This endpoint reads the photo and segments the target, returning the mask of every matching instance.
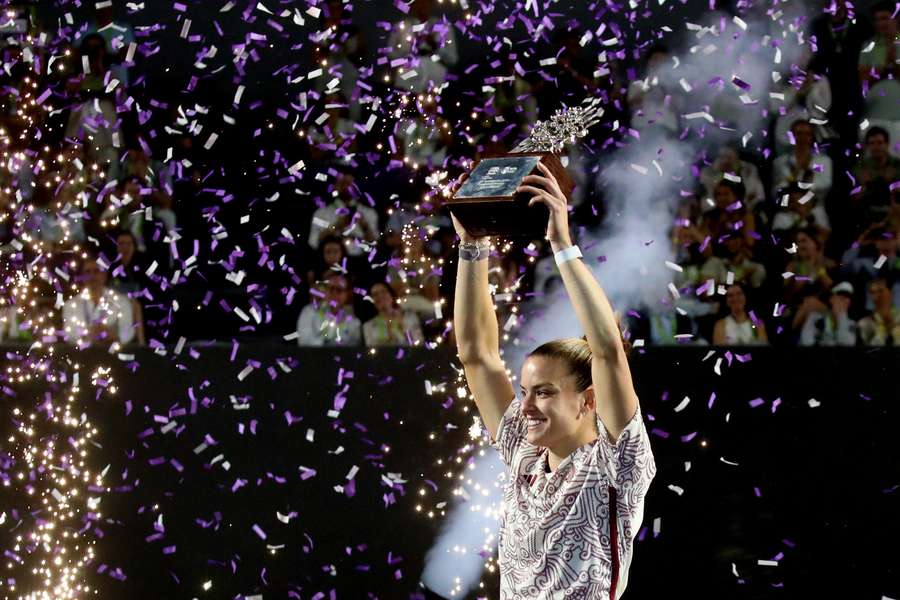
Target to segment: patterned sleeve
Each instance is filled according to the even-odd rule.
[[[651,447],[649,436],[642,418],[639,405],[615,443],[611,442],[604,424],[598,415],[597,422],[600,433],[599,442],[596,447],[610,475],[610,478],[620,497],[624,497],[629,504],[635,504],[643,498],[656,472],[656,466]]]
[[[491,440],[491,446],[498,451],[503,462],[507,467],[511,466],[516,452],[521,446],[526,436],[527,424],[520,410],[520,402],[517,398],[513,398],[498,426],[496,440]]]

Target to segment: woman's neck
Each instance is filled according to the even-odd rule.
[[[548,448],[549,452],[548,457],[548,464],[551,472],[555,471],[558,467],[560,463],[577,449],[597,439],[598,435],[592,426],[589,431],[573,436],[556,444]],[[587,413],[591,415],[594,413]]]

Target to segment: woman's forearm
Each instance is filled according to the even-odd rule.
[[[459,354],[462,361],[475,360],[485,354],[499,354],[499,335],[497,329],[497,319],[488,284],[488,259],[472,261],[460,259],[456,281],[454,311],[454,326]]]
[[[587,265],[580,258],[564,262],[559,268],[565,287],[593,354],[597,356],[611,355],[623,347],[615,314],[607,296]],[[554,252],[564,249],[572,244],[571,243],[551,244]]]

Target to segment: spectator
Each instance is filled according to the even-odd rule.
[[[812,126],[808,121],[800,119],[792,123],[790,130],[793,138],[793,150],[776,158],[773,165],[773,173],[774,191],[787,188],[792,184],[801,184],[802,189],[810,189],[822,203],[832,186],[832,163],[829,157],[816,151],[814,140],[814,134]]]
[[[833,277],[837,268],[837,263],[824,255],[822,242],[817,236],[817,232],[810,229],[798,231],[794,238],[794,245],[796,256],[787,266],[787,272],[792,274],[784,280],[785,290],[785,300],[787,304],[794,304],[797,299],[810,289],[828,290],[833,286]]]
[[[886,280],[882,278],[878,278],[871,281],[868,287],[869,293],[874,305],[874,310],[867,316],[859,321],[859,335],[861,343],[866,346],[893,346],[900,345],[900,309],[894,301]]]
[[[853,175],[857,187],[851,198],[856,209],[860,228],[865,228],[874,223],[882,222],[889,216],[891,200],[891,184],[900,180],[900,158],[891,155],[889,151],[890,136],[884,128],[875,126],[869,128],[865,135],[865,154],[853,170]],[[900,112],[900,104],[896,109]]]
[[[21,342],[30,342],[33,338],[32,323],[28,320],[19,322],[22,317],[20,308],[14,305],[0,305],[0,343]]]
[[[325,280],[314,293],[321,301],[314,301],[303,308],[297,321],[297,337],[299,346],[358,346],[362,338],[361,324],[353,312],[352,293],[348,277],[336,272],[330,272],[325,275]]]
[[[412,18],[401,21],[394,29],[389,39],[390,58],[394,60],[405,58],[405,62],[396,72],[393,83],[395,88],[406,90],[417,94],[439,90],[443,87],[448,73],[448,68],[456,64],[458,57],[457,44],[453,25],[445,19],[436,19],[432,0],[414,0],[410,6],[410,11]]]
[[[133,341],[141,322],[135,322],[135,309],[132,302],[124,295],[107,286],[107,272],[100,267],[96,258],[90,257],[83,261],[80,272],[80,279],[83,283],[83,289],[63,305],[63,320],[66,339],[72,343],[93,342],[126,344]]]
[[[126,153],[121,168],[123,177],[130,177],[134,176],[139,178],[142,186],[151,190],[153,195],[166,194],[172,195],[173,183],[171,175],[162,162],[153,160],[141,147],[132,147]]]
[[[409,118],[398,120],[395,127],[395,133],[400,140],[399,148],[402,152],[403,161],[415,170],[424,166],[435,168],[444,166],[449,148],[453,141],[450,122],[443,118],[439,113],[438,97],[429,94],[417,103],[417,109]]]
[[[672,72],[669,50],[664,45],[654,45],[646,53],[645,79],[634,80],[630,85],[627,94],[627,100],[631,113],[631,126],[640,132],[654,126],[670,136],[677,135],[679,128],[680,99]]]
[[[366,347],[390,345],[403,346],[418,345],[422,343],[424,339],[419,319],[412,311],[399,309],[394,289],[385,282],[375,282],[370,289],[370,295],[378,314],[363,325],[363,333]]]
[[[128,176],[119,182],[115,189],[114,193],[107,194],[103,202],[103,208],[100,215],[100,227],[104,229],[127,229],[132,232],[139,251],[144,252],[146,248],[143,235],[144,219],[144,213],[142,203],[143,188],[139,177],[135,176]]]
[[[900,237],[898,231],[879,224],[865,232],[857,244],[844,253],[841,260],[841,266],[844,277],[853,283],[857,289],[865,290],[871,281],[877,278],[883,279],[891,292],[895,303],[900,303],[900,252]],[[863,297],[856,300],[865,300],[864,305],[866,312],[874,309],[871,296]]]
[[[876,3],[871,9],[875,32],[875,36],[864,44],[859,56],[859,76],[866,105],[865,114],[870,124],[881,126],[889,132],[892,139],[897,140],[900,134],[900,69],[898,58],[898,47],[900,47],[900,38],[894,4],[891,0],[883,0]]]
[[[827,114],[832,104],[832,90],[828,77],[822,74],[823,70],[818,60],[810,60],[810,55],[800,57],[799,64],[804,66],[792,65],[790,73],[784,73],[770,94],[770,106],[777,115],[774,130],[774,136],[777,154],[782,154],[789,150],[791,143],[790,138],[787,134],[792,124],[799,120],[809,121],[814,130],[816,140],[835,138],[835,132],[829,127]]]
[[[815,236],[824,243],[831,234],[831,224],[827,213],[820,202],[811,190],[805,190],[795,183],[778,193],[781,207],[773,218],[771,228],[774,233],[783,232],[788,237],[803,229],[815,230]]]
[[[347,273],[347,258],[344,244],[339,236],[329,235],[323,238],[320,242],[317,254],[313,268],[307,270],[306,275],[307,284],[311,290],[315,287],[315,282],[323,279],[327,273],[333,271]]]
[[[412,225],[407,227],[407,232],[404,237],[406,242],[399,259],[392,259],[387,279],[388,283],[393,287],[401,305],[417,314],[426,326],[435,313],[435,303],[440,301],[440,271],[436,254],[426,244],[428,237],[426,231]]]
[[[754,261],[751,250],[747,248],[745,236],[738,234],[728,236],[722,244],[716,244],[722,256],[714,256],[707,259],[700,271],[701,280],[715,279],[716,284],[722,285],[734,282],[745,285],[753,289],[758,289],[764,282],[766,275],[766,269],[761,263]]]
[[[325,7],[325,16],[321,34],[316,36],[318,45],[314,51],[314,61],[328,72],[329,77],[320,77],[315,80],[316,90],[320,93],[326,93],[332,77],[340,78],[340,88],[356,94],[363,88],[357,86],[359,75],[359,67],[363,65],[366,54],[365,40],[359,27],[353,23],[353,5],[342,0],[328,0]],[[349,99],[350,116],[353,121],[359,120],[361,112],[361,105],[355,97]]]
[[[858,19],[852,12],[852,5],[846,0],[836,0],[824,8],[822,15],[815,19],[812,25],[812,33],[815,37],[816,59],[822,66],[834,89],[841,92],[833,95],[831,109],[829,113],[829,123],[834,125],[846,146],[853,146],[857,141],[857,125],[862,105],[858,67],[859,54],[868,35],[864,19]]]
[[[752,209],[761,201],[765,200],[765,191],[756,166],[751,163],[740,159],[737,148],[731,145],[724,145],[720,149],[715,160],[712,165],[705,166],[700,173],[700,181],[704,188],[708,198],[712,199],[715,194],[715,188],[722,179],[727,175],[738,178],[745,188],[744,199],[748,208]],[[712,208],[711,203],[703,203],[705,207]]]
[[[756,225],[754,215],[748,210],[743,201],[745,191],[743,184],[724,179],[716,185],[714,192],[714,206],[703,215],[704,228],[706,233],[714,244],[719,243],[727,236],[738,234],[744,237],[748,249],[752,249],[756,242],[755,233]]]
[[[348,168],[343,168],[337,178],[332,201],[327,205],[316,210],[313,215],[308,242],[313,249],[317,249],[320,243],[326,236],[338,234],[344,239],[346,253],[352,257],[358,257],[369,251],[376,240],[379,232],[377,212],[373,208],[364,205],[358,201],[360,193],[353,174]]]
[[[800,337],[799,344],[803,346],[852,346],[856,344],[856,324],[849,316],[849,311],[854,290],[850,282],[841,282],[831,289],[829,300],[830,309],[812,311],[806,318]]]
[[[88,29],[88,33],[96,33],[104,39],[111,63],[110,69],[115,79],[119,80],[124,88],[128,88],[129,82],[128,70],[125,64],[129,45],[135,42],[135,37],[131,27],[125,23],[115,23],[113,2],[95,2],[95,10],[94,21]]]
[[[121,138],[120,121],[114,103],[105,92],[106,85],[105,80],[110,61],[107,52],[105,39],[97,33],[86,35],[81,42],[80,52],[89,70],[80,80],[74,78],[69,85],[71,91],[80,91],[83,102],[71,110],[65,132],[65,138],[79,140],[85,147],[85,156],[88,161],[99,166],[97,176],[101,179],[117,179],[119,175],[118,149]]]
[[[715,323],[713,334],[713,345],[756,345],[769,344],[764,323],[751,320],[746,309],[747,299],[743,286],[736,283],[728,286],[725,296],[729,314]]]
[[[116,250],[118,255],[117,259],[119,263],[112,271],[112,278],[109,287],[134,299],[146,286],[145,271],[147,267],[143,258],[137,251],[137,243],[133,233],[128,230],[120,230],[116,235]]]

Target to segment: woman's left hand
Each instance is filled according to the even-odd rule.
[[[554,252],[572,246],[568,222],[568,203],[555,178],[547,166],[539,162],[537,167],[545,175],[529,175],[523,179],[523,184],[517,188],[517,192],[531,193],[533,196],[527,205],[531,206],[538,202],[544,204],[550,211],[546,236],[550,242]]]

